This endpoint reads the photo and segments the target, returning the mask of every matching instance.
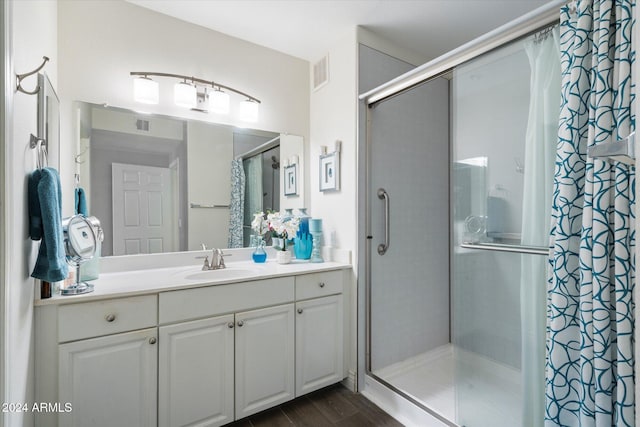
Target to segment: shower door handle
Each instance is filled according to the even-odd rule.
[[[384,243],[378,245],[377,249],[378,255],[384,255],[388,249],[390,244],[390,219],[389,215],[390,209],[390,203],[389,196],[386,190],[382,188],[377,190],[377,195],[379,199],[384,200],[384,216],[385,238]]]

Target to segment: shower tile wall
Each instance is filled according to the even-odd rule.
[[[372,330],[371,367],[375,371],[449,343],[449,182],[449,81],[443,78],[438,78],[382,103],[371,109],[372,155],[371,167],[373,252],[371,266]],[[387,190],[390,198],[390,250],[382,257],[376,251],[377,245],[384,241],[383,202],[375,196],[379,187]]]

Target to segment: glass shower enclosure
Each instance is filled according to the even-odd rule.
[[[543,422],[546,307],[546,274],[551,196],[560,91],[557,33],[553,28],[527,36],[480,56],[398,94],[370,105],[367,110],[367,279],[367,371],[370,376],[412,401],[445,425],[473,427],[541,426]]]

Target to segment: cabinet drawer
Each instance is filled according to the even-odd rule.
[[[152,327],[156,327],[157,317],[157,297],[153,295],[115,299],[103,301],[62,305],[58,308],[58,342],[64,342]]]
[[[296,300],[301,300],[342,293],[343,291],[343,271],[333,271],[296,276]]]
[[[161,293],[159,298],[159,323],[163,324],[201,318],[291,302],[294,298],[294,277],[289,277],[278,278],[215,286],[184,290],[165,292]]]

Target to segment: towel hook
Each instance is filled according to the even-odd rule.
[[[38,84],[33,91],[28,91],[22,87],[22,80],[40,71],[50,59],[46,56],[43,56],[43,61],[41,65],[33,71],[26,73],[20,74],[16,74],[17,82],[17,86],[16,90],[25,94],[34,95],[38,93],[41,87]]]
[[[81,156],[82,156],[87,153],[87,152],[89,149],[88,147],[78,154],[74,156],[74,160],[76,164],[82,164],[86,162],[86,160],[81,160]]]

